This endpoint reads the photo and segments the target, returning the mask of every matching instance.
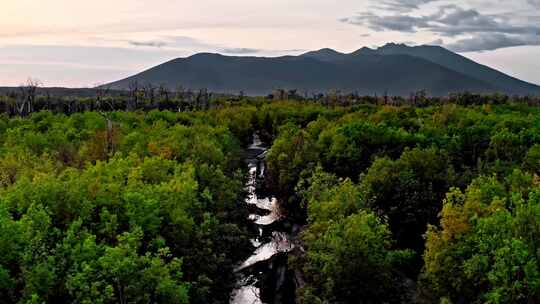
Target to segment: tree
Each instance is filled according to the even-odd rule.
[[[308,277],[313,281],[314,293],[319,295],[327,301],[334,303],[351,303],[360,300],[364,303],[391,298],[392,281],[391,272],[392,254],[391,249],[390,233],[387,226],[383,225],[373,213],[361,211],[344,219],[331,223],[327,230],[312,239],[308,239],[306,243],[308,250],[306,259],[307,263],[305,270]]]
[[[138,106],[139,100],[139,96],[140,92],[139,83],[136,81],[131,81],[129,85],[129,98],[126,105],[126,111],[132,111]]]
[[[533,145],[528,151],[524,160],[523,167],[524,165],[525,169],[529,170],[534,173],[539,174],[540,174],[540,145],[538,144]]]
[[[512,188],[507,192],[506,187],[494,178],[479,177],[471,184],[464,194],[456,188],[448,194],[441,215],[441,229],[433,226],[428,229],[423,278],[427,287],[433,290],[437,297],[445,297],[457,302],[518,303],[534,303],[540,301],[540,260],[538,238],[540,231],[540,191],[536,188],[527,194]]]
[[[38,87],[42,84],[40,81],[36,79],[28,78],[27,82],[19,87],[20,94],[20,98],[17,103],[17,108],[18,114],[22,116],[26,116],[33,112]]]
[[[388,226],[371,211],[365,209],[359,188],[347,180],[336,184],[335,178],[318,170],[312,180],[312,185],[305,195],[308,201],[309,227],[301,234],[306,254],[300,261],[306,277],[307,286],[300,291],[301,303],[370,303],[382,301],[394,303],[399,303],[405,293],[397,282],[403,279],[399,272],[400,265],[411,259],[412,253],[408,251],[393,250],[394,246]]]
[[[423,249],[423,237],[428,223],[433,224],[437,223],[437,216],[441,209],[444,196],[452,184],[455,177],[446,152],[435,148],[425,149],[416,148],[411,150],[406,150],[398,160],[391,160],[387,158],[380,158],[375,161],[365,174],[361,176],[360,181],[366,204],[388,218],[390,228],[399,247],[413,249],[420,253]]]

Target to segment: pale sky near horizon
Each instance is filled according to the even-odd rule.
[[[131,0],[97,0],[89,1],[67,0],[0,0],[0,86],[14,86],[23,83],[28,77],[37,78],[46,86],[88,87],[126,77],[167,60],[200,52],[216,52],[232,55],[274,56],[294,54],[327,47],[348,53],[364,46],[372,47],[391,42],[414,44],[439,44],[477,61],[529,82],[540,83],[540,0],[461,0],[457,1],[437,0],[270,0],[249,1],[245,0],[200,0],[196,1],[174,0],[137,1]]]

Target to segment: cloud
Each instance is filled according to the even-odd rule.
[[[443,39],[439,38],[440,39],[437,39],[427,44],[430,45],[440,46],[444,45],[444,43]]]
[[[243,47],[238,47],[208,42],[187,36],[158,36],[153,39],[147,40],[133,40],[127,41],[131,46],[144,47],[165,48],[169,50],[178,50],[200,52],[215,52],[232,55],[241,55],[265,53],[272,54],[278,54],[305,51],[296,49],[288,50],[281,50],[263,49]]]
[[[423,27],[429,31],[450,37],[466,34],[479,33],[494,33],[524,35],[540,35],[540,28],[537,24],[529,25],[517,25],[510,22],[506,16],[502,15],[482,15],[477,10],[471,9],[464,9],[453,5],[441,7],[437,13],[423,18],[423,21],[428,25]]]
[[[481,51],[521,45],[536,45],[540,37],[540,26],[534,21],[530,25],[517,23],[506,15],[484,15],[474,9],[465,9],[455,5],[444,5],[439,7],[437,11],[431,14],[425,15],[396,14],[382,15],[371,12],[359,14],[353,17],[341,19],[341,21],[351,24],[365,26],[377,32],[388,31],[394,31],[406,33],[430,32],[439,36],[458,39],[455,43],[449,44],[456,50],[472,50]],[[531,1],[540,2],[540,0],[528,0]]]
[[[418,9],[423,5],[432,2],[439,1],[437,0],[383,0],[378,3],[375,7],[383,10],[390,11],[405,12],[409,12]],[[534,1],[536,0],[529,0]]]
[[[194,49],[216,49],[220,47],[219,45],[215,44],[208,43],[192,37],[186,36],[173,36],[161,35],[163,36],[158,36],[153,39],[149,39],[145,40],[141,39],[135,40],[123,40],[130,45],[140,47],[149,47],[160,48],[165,47],[175,49],[175,48]]]
[[[227,54],[235,54],[239,55],[244,54],[252,54],[261,52],[263,50],[251,48],[225,48],[221,50],[220,51]]]
[[[363,13],[350,18],[340,20],[347,23],[366,26],[371,29],[377,31],[387,31],[416,32],[424,30],[450,37],[464,34],[488,32],[496,33],[517,34],[529,34],[531,33],[540,34],[540,29],[537,25],[527,26],[520,26],[509,23],[504,16],[488,15],[482,15],[477,10],[471,9],[464,9],[454,5],[448,5],[439,7],[438,11],[430,15],[418,16],[405,15],[401,14],[389,15],[380,15],[372,13]]]
[[[425,26],[421,18],[403,15],[380,16],[370,12],[368,12],[349,18],[341,19],[341,21],[347,23],[357,25],[364,25],[373,30],[379,32],[388,30],[392,31],[407,32],[412,33],[416,32],[418,27]]]
[[[260,52],[264,50],[252,48],[231,47],[224,45],[207,42],[192,37],[184,36],[159,36],[151,40],[132,40],[128,41],[129,45],[140,47],[152,47],[159,48],[166,47],[169,49],[180,49],[198,51],[215,51],[227,54],[252,54]]]
[[[540,0],[528,0],[528,3],[533,6],[536,7],[540,8]]]
[[[159,48],[163,47],[167,45],[167,43],[163,41],[135,41],[131,40],[133,41],[128,41],[129,44],[134,46],[141,47],[155,47]]]
[[[530,45],[540,45],[540,37],[536,36],[524,37],[495,33],[497,34],[487,34],[479,35],[469,38],[461,39],[449,44],[445,44],[444,46],[449,49],[456,52],[476,52],[487,51],[510,47]]]

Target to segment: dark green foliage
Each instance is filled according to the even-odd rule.
[[[333,116],[322,112],[315,118],[297,108],[287,124],[281,126],[268,157],[271,182],[289,203],[288,209],[305,208],[308,223],[302,234],[302,245],[305,252],[294,254],[291,260],[297,269],[303,269],[305,284],[298,292],[300,303],[342,303],[419,302],[532,303],[538,301],[538,237],[536,231],[540,221],[533,206],[538,188],[538,177],[521,173],[519,168],[538,175],[540,148],[538,108],[519,105],[499,105],[464,106],[448,105],[423,108],[401,107],[360,107],[341,109]],[[456,192],[469,186],[469,193],[482,200],[487,207],[473,214],[449,209]],[[479,182],[478,176],[494,176],[482,190],[475,190]],[[262,126],[269,130],[276,130],[279,124],[265,117]],[[463,239],[446,238],[455,231],[468,236]],[[492,213],[494,217],[480,223],[480,219]],[[278,104],[267,108],[275,107],[278,112],[283,106]],[[414,284],[420,274],[421,280]]]
[[[421,252],[423,248],[423,240],[422,236],[425,232],[428,223],[435,224],[445,194],[454,183],[455,178],[447,154],[443,151],[432,148],[426,150],[416,149],[404,151],[400,158],[394,161],[386,158],[377,159],[361,178],[361,185],[367,205],[388,218],[390,227],[400,248],[410,248]]]
[[[228,120],[209,124],[208,113],[201,113],[186,117],[171,112],[151,112],[147,114],[110,113],[113,129],[108,131],[104,116],[91,112],[66,116],[42,112],[31,115],[28,119],[13,119],[5,121],[0,142],[0,294],[4,303],[226,303],[235,281],[232,267],[246,257],[251,248],[247,231],[247,211],[242,203],[244,178],[240,171],[240,142],[227,126],[235,124],[235,133],[245,134],[249,131],[252,112],[249,108],[238,108],[234,111],[213,112]]]
[[[302,237],[307,254],[298,261],[302,266],[309,284],[298,292],[301,303],[329,302],[334,303],[349,303],[360,299],[364,303],[389,302],[398,303],[403,292],[398,282],[401,277],[398,273],[399,265],[410,260],[412,253],[408,251],[392,250],[393,244],[389,227],[373,212],[366,208],[360,189],[350,181],[339,182],[333,177],[318,170],[311,180],[312,185],[305,195],[309,203],[309,228],[304,231]]]
[[[540,255],[538,237],[539,233],[540,213],[539,195],[537,186],[531,186],[531,176],[524,176],[518,170],[508,181],[508,189],[495,179],[482,177],[475,180],[464,194],[456,189],[448,194],[441,216],[441,228],[430,227],[427,236],[427,249],[425,255],[426,264],[423,278],[439,297],[446,297],[455,301],[464,301],[474,303],[535,303],[540,301]],[[514,178],[519,178],[519,188],[515,188],[512,184]],[[535,189],[528,192],[531,187]]]
[[[266,188],[279,196],[284,212],[292,223],[301,224],[289,262],[298,279],[297,303],[535,303],[540,301],[539,211],[540,183],[540,109],[499,96],[489,97],[466,94],[454,97],[458,102],[441,105],[423,96],[422,107],[377,105],[378,99],[366,99],[368,103],[345,106],[337,99],[327,99],[328,103],[292,102],[269,103],[263,100],[238,100],[218,104],[221,108],[181,113],[164,111],[57,114],[45,110],[22,117],[0,116],[0,296],[5,303],[227,303],[235,282],[234,269],[252,250],[244,188],[245,174],[242,151],[250,141],[254,130],[271,147],[267,155]]]

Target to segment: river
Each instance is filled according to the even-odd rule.
[[[259,190],[264,187],[265,167],[265,157],[268,150],[261,141],[255,133],[252,144],[248,147],[246,161],[249,171],[249,177],[246,186],[248,194],[246,201],[252,211],[249,217],[259,232],[253,236],[252,243],[255,249],[252,255],[236,268],[237,278],[237,288],[232,292],[230,304],[264,304],[261,290],[268,287],[264,283],[268,277],[275,277],[276,268],[271,261],[277,254],[290,252],[293,248],[290,234],[278,224],[286,219],[280,211],[279,203],[275,196]]]

